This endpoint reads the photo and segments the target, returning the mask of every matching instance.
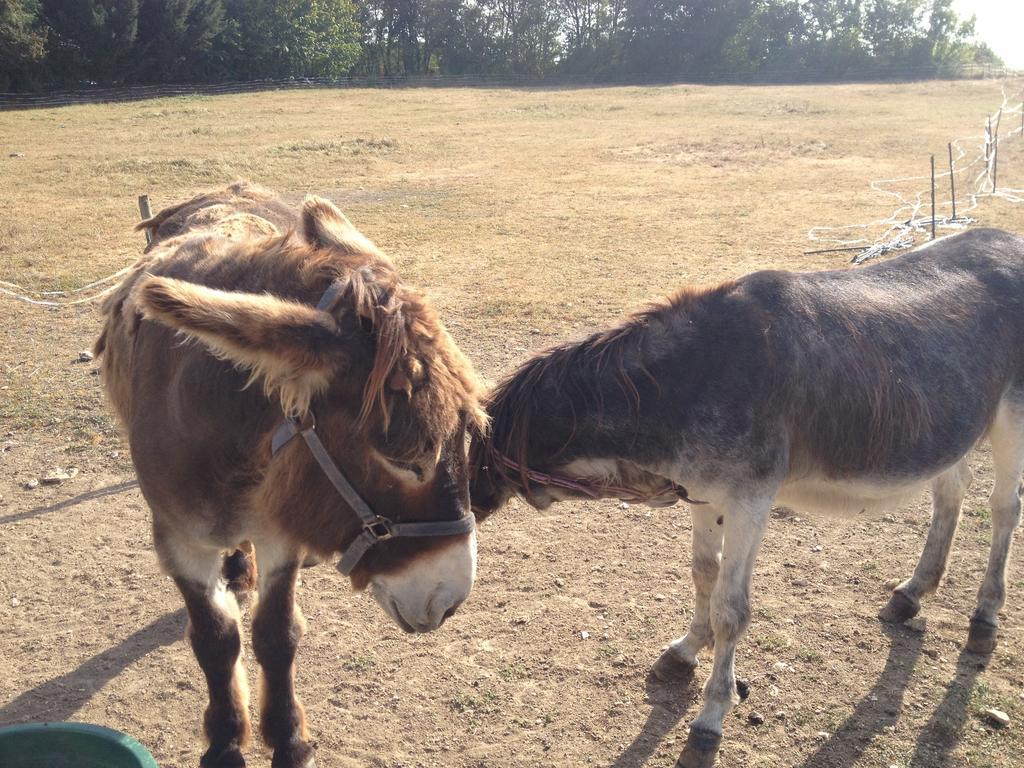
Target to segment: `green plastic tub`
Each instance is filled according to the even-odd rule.
[[[19,725],[0,728],[0,765],[4,768],[159,768],[152,755],[136,740],[118,731],[91,724],[60,722]]]

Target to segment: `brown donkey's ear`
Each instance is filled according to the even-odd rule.
[[[293,415],[304,414],[313,395],[326,388],[331,372],[340,360],[339,328],[332,316],[315,308],[263,294],[223,291],[171,278],[147,277],[136,287],[132,299],[139,311],[148,319],[155,320],[203,343],[217,356],[251,371],[253,380],[261,379],[268,395],[277,393],[286,412]]]
[[[306,197],[301,212],[303,236],[307,242],[316,247],[336,249],[348,254],[361,253],[379,255],[379,251],[373,242],[360,233],[336,206],[328,200],[312,195]]]

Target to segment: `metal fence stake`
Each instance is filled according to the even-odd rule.
[[[936,236],[936,213],[935,190],[935,157],[933,154],[931,157],[931,239],[934,240]]]
[[[951,141],[948,145],[949,158],[950,178],[951,191],[952,213],[952,221],[956,221],[956,194],[954,168],[954,164]]]

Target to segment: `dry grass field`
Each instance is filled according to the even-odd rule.
[[[714,282],[764,267],[806,269],[845,267],[848,253],[806,255],[810,226],[872,221],[891,212],[890,200],[869,191],[870,180],[924,174],[931,152],[943,157],[949,138],[980,134],[985,114],[1001,102],[999,83],[943,83],[796,87],[634,87],[562,90],[340,90],[187,98],[0,114],[0,277],[34,289],[75,288],[128,264],[140,251],[135,195],[149,192],[155,208],[242,176],[299,199],[306,191],[328,195],[435,300],[454,335],[486,378],[494,380],[535,351],[617,321],[629,310],[686,282]],[[478,587],[456,617],[434,635],[406,637],[329,566],[303,571],[299,597],[310,626],[299,653],[298,681],[322,767],[672,766],[700,691],[650,683],[646,673],[664,645],[683,631],[692,605],[686,507],[656,510],[607,502],[566,504],[538,514],[517,501],[482,527]],[[76,361],[98,332],[95,308],[40,309],[0,298],[0,724],[69,718],[106,724],[134,734],[169,768],[196,765],[201,749],[202,676],[184,641],[181,602],[149,550],[148,515],[90,364]],[[738,672],[750,680],[752,694],[728,719],[720,765],[815,768],[1019,767],[1024,748],[1024,551],[1011,567],[1001,646],[986,665],[960,651],[987,553],[991,475],[982,449],[944,587],[910,626],[891,629],[875,620],[890,581],[908,575],[923,544],[929,515],[927,496],[876,522],[838,522],[801,513],[773,519],[755,576],[755,618],[738,656]],[[991,199],[974,213],[982,222],[1024,232],[1024,206]],[[1024,188],[1024,141],[1000,149],[1001,183]],[[60,486],[24,487],[56,466],[79,474]],[[978,715],[987,706],[1008,711],[1011,726],[997,730]],[[255,748],[249,765],[266,768],[270,761]]]

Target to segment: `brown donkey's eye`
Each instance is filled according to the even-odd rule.
[[[392,459],[388,459],[388,462],[397,468],[415,474],[418,480],[422,481],[424,478],[424,471],[419,465],[396,460]]]

